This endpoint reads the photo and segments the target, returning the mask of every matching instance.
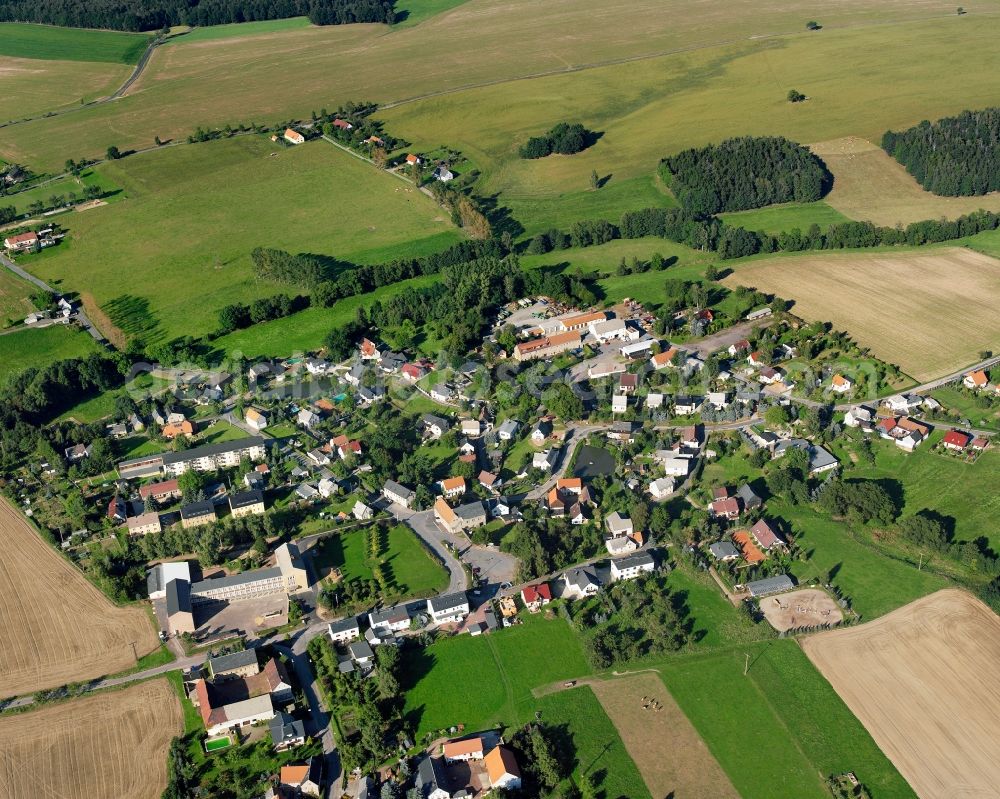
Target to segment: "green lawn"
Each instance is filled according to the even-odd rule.
[[[114,442],[114,449],[116,458],[123,460],[141,457],[162,452],[165,450],[164,445],[159,442],[140,436],[134,436]],[[76,414],[72,414],[76,418]]]
[[[41,329],[26,329],[0,336],[0,382],[5,381],[8,377],[29,367],[46,365],[59,360],[81,357],[100,350],[99,346],[90,335],[74,326],[55,325]]]
[[[388,604],[406,598],[425,597],[444,590],[448,583],[447,574],[441,565],[433,559],[410,528],[404,525],[398,525],[388,530],[386,552],[381,558],[387,567],[394,590],[393,596],[383,598]],[[324,538],[314,549],[316,553],[314,561],[320,574],[334,568],[341,568],[344,579],[370,580],[373,576],[372,568],[378,563],[368,557],[364,528],[358,528]]]
[[[19,323],[30,313],[35,309],[30,297],[35,293],[36,287],[4,268],[0,268],[0,329]]]
[[[824,229],[832,224],[849,221],[847,217],[824,202],[819,201],[811,203],[792,203],[739,212],[722,214],[721,217],[728,225],[741,226],[749,230],[754,230],[774,234],[799,228],[804,234],[813,223]]]
[[[18,23],[0,23],[0,56],[7,56],[33,59],[136,64],[144,51],[151,37],[147,35],[104,30],[67,28],[45,25]]]
[[[415,255],[445,248],[460,236],[433,201],[396,179],[321,141],[287,149],[259,135],[242,137],[155,151],[104,165],[96,171],[123,188],[127,201],[73,216],[70,226],[71,247],[53,257],[25,264],[61,287],[91,295],[123,333],[149,341],[210,332],[216,328],[220,307],[278,293],[297,294],[301,288],[254,281],[248,253],[257,245],[365,262]],[[140,265],[140,279],[125,282],[121,278]]]
[[[784,639],[695,656],[669,659],[656,662],[664,682],[744,799],[830,799],[822,779],[831,774],[851,770],[879,797],[915,797],[912,791],[825,680],[811,664],[793,640]],[[752,658],[749,673],[744,677],[745,652]]]
[[[792,572],[799,579],[824,578],[832,570],[836,570],[834,581],[851,599],[853,607],[867,621],[949,585],[949,580],[925,570],[920,571],[914,566],[880,553],[860,540],[853,538],[845,524],[833,520],[824,514],[804,506],[788,506],[772,500],[766,506],[766,515],[794,533],[800,547],[810,554],[809,562],[794,561]]]
[[[932,392],[931,396],[942,404],[946,409],[958,412],[962,417],[970,420],[975,428],[1000,430],[1000,406],[984,408],[977,407],[975,397],[961,390],[953,385],[947,385]]]
[[[292,17],[290,18],[229,24],[200,27],[174,37],[166,43],[170,46],[229,38],[244,37],[298,30],[311,27],[308,17]]]
[[[532,689],[554,682],[579,677],[590,672],[575,634],[563,620],[531,616],[523,624],[485,636],[474,637],[467,635],[441,638],[425,650],[411,649],[405,651],[403,685],[406,692],[405,712],[420,737],[425,733],[462,723],[471,731],[501,724],[515,725],[532,718],[537,702],[530,693]]]
[[[68,200],[70,193],[75,193],[78,199],[82,199],[87,185],[98,185],[106,192],[112,192],[117,188],[93,170],[86,170],[78,177],[70,176],[58,179],[46,184],[9,195],[3,198],[3,204],[13,204],[19,213],[26,213],[33,202],[40,201],[47,206],[51,205],[50,198],[60,196]],[[67,217],[60,220],[61,224],[71,227]]]
[[[418,24],[430,18],[450,10],[467,2],[467,0],[403,0],[395,5],[395,9],[398,21],[394,24],[393,29],[404,29]]]
[[[635,764],[621,740],[616,729],[604,711],[599,701],[587,685],[570,690],[549,694],[536,700],[535,707],[541,714],[542,721],[565,731],[572,742],[576,761],[572,776],[578,782],[585,773],[598,776],[598,794],[610,798],[649,799],[650,794]]]
[[[198,436],[199,444],[210,444],[236,440],[247,438],[248,434],[240,428],[235,426],[224,420],[218,420],[209,426],[199,431]]]
[[[64,412],[57,420],[61,421],[72,419],[80,423],[91,423],[110,416],[114,412],[115,392],[105,392],[83,401]]]

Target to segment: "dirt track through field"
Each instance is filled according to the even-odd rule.
[[[178,697],[165,679],[141,683],[125,690],[98,694],[30,712],[0,717],[0,799],[158,799],[166,786],[166,760],[171,739],[183,731],[183,716]]]
[[[981,350],[1000,350],[1000,319],[996,299],[1000,294],[1000,260],[967,249],[951,247],[934,247],[915,251],[809,255],[761,260],[740,267],[723,282],[729,287],[751,286],[795,301],[791,312],[810,321],[831,321],[835,329],[847,331],[858,344],[882,360],[899,365],[903,372],[919,380],[930,380],[977,361]]]
[[[58,555],[7,501],[0,498],[0,661],[4,695],[14,695],[81,681],[124,670],[135,664],[135,655],[143,656],[159,645],[149,617],[138,607],[121,608],[114,605],[73,566]]]
[[[679,799],[738,799],[739,795],[707,747],[656,674],[643,673],[607,680],[594,680],[588,682],[619,734],[653,797],[673,796]]]
[[[914,602],[875,621],[806,638],[801,642],[805,651],[921,799],[981,798],[998,796],[1000,770],[1000,618],[974,596],[950,588]]]

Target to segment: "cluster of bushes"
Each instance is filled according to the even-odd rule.
[[[687,150],[661,161],[661,171],[683,207],[696,214],[713,214],[726,211],[738,211],[784,202],[810,202],[820,199],[832,183],[832,178],[821,161],[807,149],[782,137],[739,137],[701,148]]]
[[[19,217],[15,206],[11,205],[12,206],[6,206],[0,207],[0,225],[7,224],[14,221]]]
[[[311,301],[305,296],[290,297],[284,294],[279,294],[274,296],[262,298],[252,301],[249,305],[238,303],[223,307],[219,313],[219,327],[218,334],[222,335],[263,322],[285,317],[309,307]]]
[[[1,0],[0,5],[0,21],[32,22],[70,27],[95,28],[129,31],[150,31],[178,25],[204,26],[305,16],[315,25],[327,25],[366,22],[392,23],[395,17],[394,0],[89,0],[85,4],[75,0]]]
[[[303,255],[293,255],[285,251],[276,249],[258,247],[251,251],[252,270],[256,279],[274,282],[280,282],[310,288],[327,279],[327,270],[318,259]]]
[[[573,154],[579,152],[588,147],[594,135],[582,125],[578,123],[571,124],[563,122],[558,124],[542,136],[532,137],[519,149],[520,156],[525,159],[537,159],[553,154]]]
[[[904,166],[923,188],[936,194],[952,196],[983,195],[1000,189],[1000,108],[990,108],[979,111],[964,111],[958,116],[941,119],[934,123],[925,120],[916,126],[900,132],[887,131],[882,138],[882,148]]]

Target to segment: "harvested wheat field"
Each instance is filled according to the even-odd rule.
[[[615,727],[653,797],[675,796],[679,799],[722,799],[739,796],[729,779],[694,728],[669,693],[657,674],[643,673],[609,680],[595,680],[588,683]]]
[[[868,348],[876,358],[898,365],[906,374],[923,381],[952,373],[978,360],[980,350],[1000,350],[1000,320],[996,299],[1000,294],[1000,260],[963,248],[934,248],[916,251],[809,255],[767,259],[743,264],[723,282],[728,286],[751,286],[796,302],[791,312],[808,320],[832,322],[835,329],[847,331],[862,348]]]
[[[831,206],[852,219],[888,226],[944,217],[950,219],[981,209],[1000,211],[1000,192],[984,196],[962,197],[939,196],[924,190],[902,165],[876,145],[864,139],[850,137],[810,145],[810,149],[823,160],[834,177],[833,188],[825,200]]]
[[[0,717],[0,799],[111,799],[158,799],[166,786],[167,754],[172,737],[183,732],[183,714],[177,695],[165,678],[142,683],[120,691],[106,692],[25,713]]]
[[[4,679],[4,692],[8,695],[21,694],[105,675],[126,669],[135,664],[135,655],[143,656],[159,645],[148,615],[141,608],[123,608],[115,606],[79,572],[46,544],[23,516],[5,500],[0,499],[0,625],[0,673]]]
[[[771,626],[780,632],[798,628],[840,624],[843,619],[843,614],[833,598],[823,591],[816,589],[804,589],[799,591],[764,598],[760,602],[760,609]]]
[[[826,632],[804,639],[801,646],[921,799],[996,796],[1000,777],[1000,618],[979,600],[961,590],[947,589],[916,601],[868,624]]]

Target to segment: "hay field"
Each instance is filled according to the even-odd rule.
[[[0,328],[6,327],[8,322],[19,322],[28,314],[34,310],[34,306],[30,299],[35,290],[34,286],[4,268],[0,268]]]
[[[177,695],[166,679],[143,682],[123,690],[97,694],[29,712],[0,718],[0,799],[95,799],[100,796],[119,799],[158,799],[167,784],[166,764],[171,738],[183,731],[183,714]]]
[[[954,218],[979,209],[1000,211],[1000,192],[978,197],[952,197],[938,196],[924,190],[903,166],[872,142],[855,136],[810,145],[810,150],[823,159],[834,176],[833,188],[825,200],[831,206],[852,219],[870,221],[878,225],[891,226],[929,219]]]
[[[882,251],[872,253],[824,254],[773,258],[737,264],[734,272],[723,281],[728,287],[751,286],[795,301],[792,312],[808,320],[830,321],[836,329],[847,331],[863,347],[882,360],[899,365],[903,372],[921,381],[949,374],[977,360],[980,350],[1000,350],[1000,320],[995,299],[1000,295],[1000,260],[964,248],[936,247],[898,252]]]
[[[127,78],[133,68],[123,64],[23,58],[0,55],[0,123],[59,109],[113,93]]]
[[[142,656],[157,648],[159,642],[147,614],[138,607],[117,608],[74,567],[51,549],[18,511],[4,499],[0,499],[0,609],[0,673],[4,678],[4,694],[15,695],[93,678],[127,669],[135,663],[135,655]]]
[[[871,734],[873,738],[922,799],[995,796],[1000,776],[1000,682],[996,679],[1000,653],[1000,619],[985,605],[966,592],[950,589],[925,597],[870,623],[811,636],[801,642],[805,652]]]
[[[588,681],[589,685],[617,730],[653,797],[676,796],[691,799],[738,799],[738,793],[701,738],[656,674],[644,673],[616,679]],[[661,709],[643,709],[644,698],[653,699]]]
[[[273,144],[265,136],[243,136],[195,145],[161,149],[101,166],[99,173],[123,189],[128,199],[66,219],[71,246],[25,266],[52,284],[82,292],[86,304],[91,298],[125,334],[149,341],[184,335],[201,335],[218,328],[218,310],[228,304],[280,293],[302,293],[298,287],[274,283],[257,283],[252,277],[250,253],[256,245],[326,255],[352,262],[376,262],[441,250],[461,237],[439,206],[412,186],[320,140],[289,148]]]
[[[796,628],[838,624],[843,618],[842,612],[830,595],[818,589],[805,589],[798,591],[762,599],[759,607],[770,625],[780,632]]]
[[[502,87],[494,102],[479,102],[472,116],[434,98],[426,107],[434,114],[444,109],[451,119],[432,132],[416,126],[422,144],[458,143],[462,148],[481,146],[479,136],[505,122],[498,134],[506,151],[513,134],[544,128],[553,113],[571,105],[571,117],[586,122],[602,119],[640,131],[627,136],[646,140],[641,171],[651,173],[674,126],[703,143],[711,128],[704,115],[745,126],[748,120],[767,120],[769,125],[813,117],[814,110],[788,108],[786,79],[813,94],[821,81],[839,85],[837,102],[852,109],[843,121],[853,121],[870,98],[858,96],[856,61],[867,75],[874,57],[878,99],[865,113],[886,117],[877,130],[962,106],[959,97],[994,98],[999,80],[991,75],[992,48],[969,41],[954,47],[949,30],[980,38],[994,4],[984,0],[961,19],[930,0],[896,0],[878,5],[868,0],[846,0],[833,6],[813,0],[799,0],[794,4],[745,0],[703,0],[694,14],[685,0],[556,0],[541,5],[528,0],[473,0],[413,27],[393,29],[378,25],[316,27],[184,42],[184,36],[156,51],[148,68],[124,100],[57,120],[42,120],[11,131],[4,139],[0,155],[53,167],[61,165],[68,151],[99,155],[111,143],[123,148],[149,144],[154,134],[164,138],[189,134],[195,127],[253,120],[271,122],[356,98],[387,103],[540,74],[557,75],[583,67],[674,53],[664,65],[658,58],[637,69],[612,67],[540,82]],[[701,101],[680,114],[671,106],[691,87],[721,89],[737,103],[735,107]],[[947,76],[918,68],[926,59],[930,47],[956,69],[982,75],[982,79],[957,84]],[[883,71],[892,72],[891,79],[920,88],[920,94],[885,103]],[[764,54],[748,74],[730,74],[734,52]],[[835,44],[865,25],[876,26],[878,47],[866,40],[847,47]],[[769,51],[796,49],[795,62],[771,69]],[[908,25],[886,25],[920,19],[930,28],[916,48]],[[857,131],[848,126],[842,133],[823,131],[798,140],[816,141]],[[824,30],[817,35],[804,31],[805,19],[823,19]],[[649,104],[659,118],[653,121],[632,117]],[[882,42],[899,38],[898,50],[886,58]],[[575,182],[585,187],[592,167],[589,163]],[[912,110],[901,117],[890,113],[900,103]],[[957,25],[975,14],[981,14],[976,23]],[[753,113],[731,113],[748,107]],[[699,53],[691,49],[719,48]]]
[[[0,55],[37,59],[136,64],[151,39],[151,35],[116,31],[59,27],[51,25],[0,22]]]

